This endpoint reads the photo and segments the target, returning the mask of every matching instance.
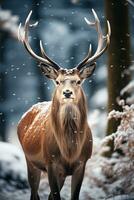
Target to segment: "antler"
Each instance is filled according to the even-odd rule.
[[[40,41],[40,46],[41,52],[43,57],[37,55],[32,49],[29,43],[28,39],[28,35],[29,27],[33,27],[37,25],[38,23],[37,21],[35,24],[31,24],[29,23],[32,13],[32,12],[31,10],[27,17],[25,22],[23,36],[21,33],[21,22],[18,29],[18,38],[23,44],[32,57],[33,57],[38,61],[45,64],[45,65],[50,66],[56,69],[57,70],[58,70],[61,68],[57,65],[59,64],[57,64],[47,56],[43,48],[42,41]]]
[[[93,8],[92,10],[95,20],[95,22],[90,22],[86,17],[85,19],[86,23],[90,26],[95,26],[98,33],[98,46],[96,51],[92,57],[90,57],[91,55],[91,43],[90,46],[88,54],[84,60],[78,64],[77,69],[79,70],[89,63],[93,62],[99,57],[103,54],[109,45],[110,44],[110,40],[111,30],[109,21],[107,19],[107,24],[108,32],[106,36],[103,36],[103,35],[99,19],[95,11],[94,10]],[[106,41],[105,47],[104,45],[104,41]]]

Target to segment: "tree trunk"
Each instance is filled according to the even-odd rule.
[[[5,102],[6,98],[6,78],[2,64],[3,66],[4,64],[4,49],[2,47],[4,46],[6,34],[5,35],[2,31],[0,34],[0,47],[1,45],[0,52],[0,138],[2,141],[6,141],[7,137],[6,136],[6,118],[7,116],[5,111],[3,107],[3,103]]]
[[[120,91],[128,84],[130,80],[130,76],[127,70],[129,69],[130,63],[130,43],[129,26],[128,5],[126,1],[127,0],[105,0],[106,16],[106,17],[109,21],[111,26],[111,42],[110,46],[108,50],[108,112],[109,112],[114,109],[117,110],[121,110],[121,107],[117,104],[117,99],[123,98],[125,100],[129,94],[128,93],[121,97],[120,95]],[[107,131],[107,135],[108,135],[116,131],[118,126],[120,122],[119,120],[112,119],[108,121]]]

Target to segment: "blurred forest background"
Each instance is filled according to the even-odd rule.
[[[134,108],[132,106],[134,102],[134,56],[133,52],[134,46],[134,2],[130,0],[19,0],[0,0],[0,140],[15,144],[18,143],[16,130],[17,124],[24,112],[34,104],[38,102],[51,100],[54,87],[53,83],[43,76],[35,61],[31,58],[22,45],[18,40],[17,35],[18,26],[20,22],[24,22],[30,10],[33,10],[32,18],[33,22],[39,21],[39,26],[30,31],[32,48],[39,54],[39,39],[43,41],[47,54],[62,67],[67,68],[71,68],[77,65],[86,55],[91,42],[93,49],[93,53],[96,49],[97,45],[97,33],[84,22],[84,16],[93,21],[94,19],[91,11],[92,7],[98,15],[103,29],[103,34],[107,33],[106,26],[106,19],[110,21],[112,33],[110,46],[107,52],[97,60],[97,66],[94,75],[88,80],[83,85],[88,100],[89,110],[89,121],[96,141],[114,133],[118,130],[118,126],[122,127],[126,130],[126,124],[132,121]],[[111,139],[107,143],[110,147],[110,151],[105,151],[105,156],[110,155],[115,147]],[[121,111],[117,113],[113,111],[108,119],[108,113],[113,110]],[[125,192],[134,193],[133,189]],[[121,191],[118,194],[126,194]],[[125,101],[120,101],[122,99]]]
[[[97,67],[94,76],[89,80],[85,82],[84,86],[88,100],[90,111],[91,113],[93,109],[99,109],[99,110],[90,115],[98,117],[98,112],[101,111],[102,115],[107,112],[107,103],[108,105],[108,111],[117,108],[117,98],[120,98],[120,91],[128,84],[130,77],[129,73],[127,69],[133,64],[133,57],[131,49],[133,48],[133,34],[134,29],[132,25],[133,21],[133,7],[126,1],[114,1],[115,5],[110,4],[113,1],[103,1],[91,0],[77,1],[33,0],[11,1],[1,0],[0,21],[0,77],[0,118],[1,122],[0,127],[1,140],[6,140],[10,141],[11,137],[17,134],[13,130],[21,116],[30,106],[37,102],[51,99],[53,88],[53,83],[43,76],[37,66],[37,63],[28,54],[22,45],[17,39],[17,32],[18,24],[25,21],[26,17],[30,10],[33,10],[32,21],[39,21],[38,27],[31,31],[31,43],[36,52],[39,53],[39,40],[41,39],[45,45],[46,50],[49,56],[53,59],[60,65],[67,68],[71,68],[80,62],[84,58],[88,51],[89,44],[91,43],[93,47],[93,51],[95,51],[97,44],[97,33],[84,22],[84,17],[94,20],[92,14],[91,9],[94,8],[99,16],[104,33],[108,30],[105,30],[106,19],[110,20],[112,31],[111,44],[109,50],[109,58],[106,57],[106,52],[97,62]],[[117,126],[115,122],[108,126],[108,133],[111,133],[116,130]],[[111,91],[108,96],[108,90]],[[104,126],[106,126],[106,118]]]
[[[10,141],[12,134],[16,135],[13,128],[16,127],[17,123],[21,116],[30,106],[39,101],[50,100],[52,95],[53,86],[52,82],[47,79],[42,75],[35,62],[28,54],[22,45],[17,39],[17,29],[20,22],[24,22],[30,10],[33,10],[32,19],[39,22],[39,25],[30,33],[32,37],[31,42],[34,49],[39,53],[39,39],[41,39],[45,45],[46,50],[49,56],[53,59],[60,65],[68,68],[76,65],[82,60],[87,53],[90,41],[93,45],[93,49],[95,49],[97,44],[97,33],[93,29],[88,27],[84,20],[84,17],[93,18],[91,8],[95,9],[99,16],[103,27],[105,29],[104,1],[82,1],[74,3],[70,1],[57,1],[53,0],[41,1],[37,0],[7,1],[5,0],[1,2],[1,34],[0,36],[1,52],[0,60],[1,66],[0,70],[1,84],[0,94],[1,100],[0,108],[1,112],[1,139]],[[88,101],[90,105],[90,109],[94,107],[95,109],[97,102],[99,107],[105,107],[107,102],[106,87],[107,70],[105,57],[103,56],[98,62],[98,64],[95,76],[85,84]],[[105,93],[105,98],[101,99],[102,102],[97,101],[93,104],[95,97],[97,91]]]

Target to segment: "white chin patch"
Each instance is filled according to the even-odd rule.
[[[72,98],[65,98],[64,97],[63,102],[66,103],[74,102],[74,99]]]

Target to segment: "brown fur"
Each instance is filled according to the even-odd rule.
[[[68,75],[64,74],[60,74],[57,79],[59,82],[60,80],[64,81],[62,85],[57,86],[53,97],[52,102],[45,102],[39,103],[33,106],[22,118],[18,126],[18,136],[24,152],[26,157],[27,164],[28,170],[28,177],[31,188],[31,195],[35,195],[30,199],[39,199],[36,197],[40,178],[40,171],[47,171],[51,190],[56,189],[56,184],[57,183],[53,182],[56,174],[58,182],[61,186],[57,186],[62,188],[62,181],[64,180],[67,175],[72,175],[72,179],[77,179],[74,181],[72,181],[72,199],[76,199],[75,195],[78,196],[76,189],[78,184],[79,192],[82,181],[86,162],[91,155],[92,151],[92,137],[90,129],[87,122],[87,113],[86,102],[84,94],[81,86],[76,84],[76,82],[72,83],[72,81],[81,79],[77,74]],[[68,99],[63,97],[63,91],[68,89],[72,91],[72,98]],[[33,184],[37,182],[37,185]],[[61,195],[58,192],[57,195]]]
[[[18,126],[18,135],[26,156],[32,155],[36,154],[40,152],[45,152],[44,154],[45,160],[49,160],[50,156],[48,155],[50,154],[48,144],[47,140],[51,141],[50,144],[53,148],[55,142],[60,150],[62,156],[67,162],[71,163],[75,161],[79,157],[84,143],[87,137],[87,131],[88,127],[87,122],[87,111],[86,107],[85,98],[83,93],[81,90],[81,96],[80,100],[78,104],[74,104],[60,105],[57,95],[54,95],[52,103],[47,111],[43,111],[47,104],[42,103],[38,109],[38,104],[33,107],[25,116],[20,122]]]

